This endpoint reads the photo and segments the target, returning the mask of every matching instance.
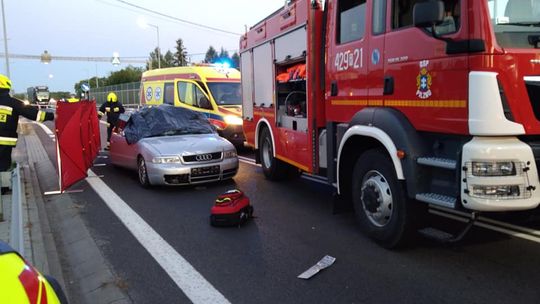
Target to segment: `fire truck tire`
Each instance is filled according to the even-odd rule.
[[[140,156],[139,156],[137,161],[138,167],[137,165],[138,176],[139,182],[142,187],[147,188],[151,185],[149,181],[147,169],[146,164],[144,157]]]
[[[386,248],[396,248],[405,244],[414,233],[412,222],[414,215],[413,203],[408,201],[404,187],[397,178],[395,169],[391,160],[383,149],[373,149],[365,152],[358,158],[354,167],[352,182],[352,198],[356,216],[363,232],[382,246]]]
[[[272,180],[281,180],[285,178],[287,174],[289,167],[286,163],[274,157],[272,139],[268,128],[264,128],[261,133],[259,145],[259,150],[261,163],[264,175],[267,179]]]

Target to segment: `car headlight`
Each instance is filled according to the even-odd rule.
[[[224,152],[224,158],[235,158],[237,157],[237,153],[236,150],[229,150]]]
[[[509,198],[519,198],[521,194],[520,185],[473,185],[473,191],[472,196],[484,198],[492,198],[490,199],[496,198],[500,199]]]
[[[492,161],[482,161],[476,162],[472,161],[472,176],[516,176],[516,166],[514,162],[508,161],[498,161],[500,162]]]
[[[154,157],[152,160],[153,163],[160,164],[176,163],[180,163],[181,161],[180,157],[178,156],[162,156],[158,157]]]
[[[243,121],[241,117],[233,115],[226,115],[224,118],[225,123],[229,125],[242,125],[243,123]]]

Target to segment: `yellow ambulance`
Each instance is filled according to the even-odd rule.
[[[141,105],[153,105],[168,104],[197,111],[206,115],[211,123],[217,128],[220,135],[239,147],[243,146],[244,138],[242,127],[242,108],[240,73],[238,70],[220,65],[199,64],[191,66],[158,69],[146,71],[142,74],[141,83],[140,101]]]

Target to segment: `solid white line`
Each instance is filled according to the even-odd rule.
[[[147,223],[134,211],[112,190],[99,178],[92,178],[86,180],[96,192],[141,244],[152,256],[193,303],[230,303],[227,299],[208,282],[200,273],[195,270],[191,264],[177,252]],[[89,176],[97,176],[92,170],[88,170]]]
[[[242,156],[238,156],[239,160],[244,161],[246,163],[256,164],[254,159]]]
[[[473,225],[495,231],[515,237],[524,239],[535,242],[540,243],[540,237],[533,236],[528,234],[510,230],[501,227],[495,226],[486,223],[478,222],[478,221]],[[466,222],[469,220],[459,216],[446,213],[436,210],[431,209],[429,212],[437,215],[455,220],[462,222]]]
[[[254,166],[261,167],[261,164],[256,164],[254,161],[246,160],[245,157],[238,157],[240,162],[241,162]],[[248,157],[247,159],[249,159]]]

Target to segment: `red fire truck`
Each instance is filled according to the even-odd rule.
[[[538,164],[540,157],[540,0],[457,0],[435,1],[409,0],[297,0],[287,2],[285,6],[252,27],[240,40],[244,130],[248,144],[255,148],[265,176],[273,181],[297,170],[327,177],[340,196],[352,203],[363,230],[372,238],[387,248],[401,245],[418,228],[420,216],[428,204],[476,212],[517,211],[537,208],[540,202]]]

